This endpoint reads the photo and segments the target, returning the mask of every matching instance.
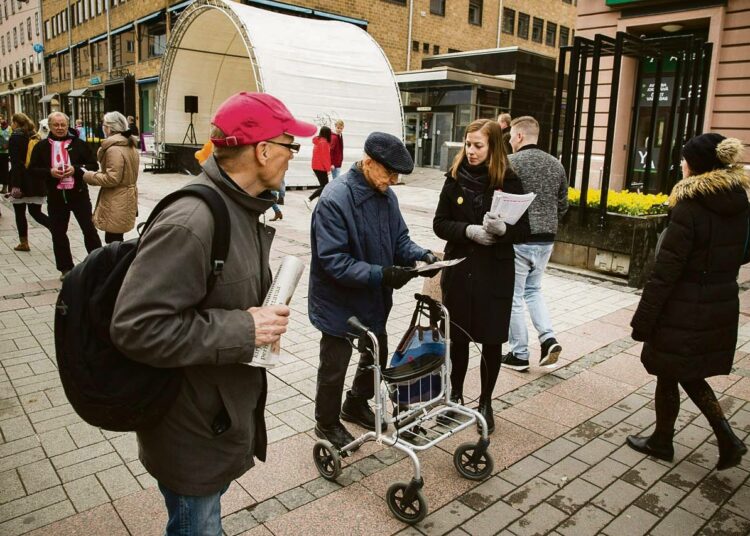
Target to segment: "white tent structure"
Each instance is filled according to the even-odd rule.
[[[183,13],[173,31],[162,65],[158,89],[156,140],[158,144],[182,144],[191,118],[184,108],[184,96],[198,96],[198,113],[193,117],[197,143],[202,145],[208,138],[210,121],[217,107],[229,96],[240,91],[267,92],[282,100],[297,118],[318,124],[332,126],[336,119],[345,120],[344,169],[360,158],[365,139],[373,131],[388,132],[403,139],[403,114],[397,82],[386,56],[375,40],[364,30],[345,22],[316,20],[280,14],[225,0],[198,0]],[[288,187],[318,184],[310,167],[312,144],[311,139],[300,139],[303,148],[290,164],[286,177]]]

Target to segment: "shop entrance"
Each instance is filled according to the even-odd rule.
[[[452,137],[454,118],[453,112],[418,112],[418,113],[405,113],[405,143],[414,160],[416,166],[425,167],[440,167],[440,150],[444,141],[451,141]]]

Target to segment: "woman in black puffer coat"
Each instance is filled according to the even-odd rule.
[[[718,470],[738,465],[747,448],[734,434],[705,378],[730,373],[737,343],[739,308],[737,275],[744,256],[750,211],[746,191],[750,186],[750,181],[739,164],[743,145],[738,139],[727,139],[718,134],[709,133],[692,138],[683,149],[683,177],[670,194],[671,216],[656,263],[631,323],[634,339],[645,342],[640,358],[648,372],[657,376],[655,399],[656,413],[656,429],[650,437],[629,436],[626,443],[636,450],[670,462],[674,458],[672,439],[680,402],[678,382],[708,420],[717,438],[719,449]]]

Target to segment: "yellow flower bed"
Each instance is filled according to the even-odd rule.
[[[649,215],[665,214],[668,208],[665,204],[669,196],[663,194],[645,194],[641,193],[624,191],[620,192],[609,190],[607,198],[607,208],[608,212],[638,216]],[[601,190],[595,189],[589,189],[587,197],[587,206],[591,208],[600,208]],[[571,206],[579,206],[580,202],[580,190],[570,187],[568,190],[568,198]]]

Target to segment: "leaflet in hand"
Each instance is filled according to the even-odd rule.
[[[440,261],[430,264],[426,264],[426,263],[415,268],[409,269],[418,273],[430,271],[447,267],[453,266],[465,260],[465,256],[464,258],[460,258],[448,260]]]
[[[516,224],[521,217],[536,197],[535,193],[519,194],[512,194],[500,191],[494,192],[490,213],[500,215],[505,223],[512,225]]]
[[[281,264],[273,279],[273,283],[263,303],[263,306],[280,305],[288,305],[304,270],[304,263],[296,257],[288,256],[283,259]],[[280,345],[266,345],[255,349],[252,360],[247,365],[266,368],[271,368],[277,365],[280,359]]]

